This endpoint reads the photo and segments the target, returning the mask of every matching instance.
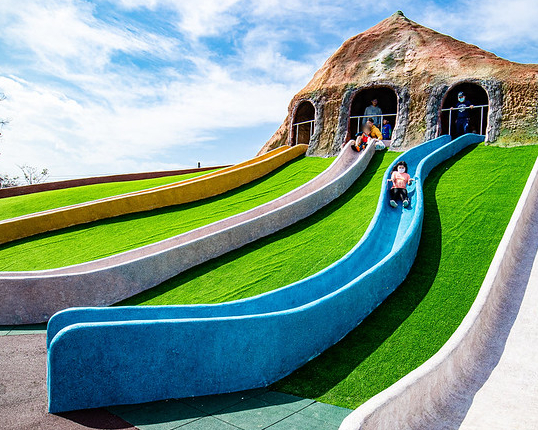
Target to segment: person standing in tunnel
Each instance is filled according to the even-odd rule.
[[[457,114],[456,125],[456,137],[458,137],[469,132],[470,110],[474,107],[466,98],[464,92],[458,92],[458,101],[455,107],[451,107],[451,110],[456,109],[458,110]]]
[[[381,115],[383,114],[382,110],[378,105],[378,101],[375,97],[371,102],[371,105],[365,108],[364,115],[365,116],[362,121],[362,123],[363,127],[366,123],[368,118],[372,117],[374,120],[374,125],[378,128],[380,128],[381,122]]]

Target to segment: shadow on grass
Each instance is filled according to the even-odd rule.
[[[186,271],[151,289],[118,303],[117,305],[136,305],[157,297],[174,289],[179,288],[183,285],[191,281],[252,252],[259,250],[265,246],[298,233],[310,227],[334,212],[338,210],[370,183],[383,161],[386,152],[376,152],[370,163],[363,173],[342,196],[337,199],[305,219],[275,233],[258,240]],[[275,288],[281,287],[285,285],[275,285]]]
[[[440,262],[442,249],[441,236],[442,227],[435,195],[438,183],[445,171],[479,145],[472,145],[435,168],[426,179],[424,186],[424,200],[425,208],[423,228],[419,247],[415,261],[405,281],[378,307],[341,341],[287,377],[272,385],[271,389],[313,399],[323,396],[351,374],[362,363],[380,347],[405,321],[413,312],[428,293],[436,278]],[[376,392],[360,399],[361,403],[378,393]],[[376,378],[376,375],[362,375],[363,379]],[[395,381],[388,381],[388,384],[380,389],[385,389]],[[400,360],[400,354],[396,351],[394,357]],[[396,368],[400,364],[396,361],[392,367]],[[355,396],[364,393],[351,393]],[[398,375],[396,380],[405,375]]]

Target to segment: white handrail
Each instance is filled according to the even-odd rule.
[[[309,121],[305,121],[298,123],[294,123],[293,126],[300,125],[308,123],[312,123],[316,121],[314,120],[307,120]]]
[[[467,109],[482,108],[490,106],[486,104],[487,105],[471,105],[473,106],[472,108],[470,107],[471,106],[462,108],[454,107],[449,108],[441,109],[441,111],[458,110],[463,109]]]
[[[311,137],[313,133],[313,127],[315,120],[307,120],[309,121],[305,121],[298,123],[296,123],[292,124],[292,127],[296,126],[295,143],[296,144],[298,144],[299,126],[303,124],[310,124],[310,132],[309,137]]]
[[[484,134],[486,133],[482,133],[483,127],[483,111],[485,107],[489,107],[489,105],[485,104],[487,105],[474,105],[468,107],[464,107],[460,108],[454,107],[442,109],[441,108],[441,112],[444,112],[449,111],[449,123],[448,132],[449,136],[451,133],[452,111],[457,110],[477,109],[480,108],[481,112],[480,117],[481,115],[480,128],[480,134]],[[438,129],[438,133],[439,135],[439,131]]]
[[[380,114],[376,115],[368,115],[352,116],[350,117],[351,119],[356,118],[367,118],[382,117],[382,118],[386,116],[397,116],[397,114]]]
[[[384,116],[385,117],[395,117],[398,115],[395,113],[393,114],[387,114],[369,115],[351,116],[350,119],[354,119],[357,118],[357,131],[360,131],[360,123],[361,118],[370,118],[381,117],[380,122],[382,124]]]

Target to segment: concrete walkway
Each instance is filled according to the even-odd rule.
[[[47,412],[45,324],[28,326],[0,326],[0,430],[61,430],[96,429],[185,430],[247,430],[260,429],[283,430],[336,430],[351,410],[264,389],[222,395],[163,401],[137,405],[120,406],[71,412],[54,415]]]
[[[519,285],[515,282],[511,286],[512,300],[505,302],[506,322],[503,330],[507,336],[501,331],[499,338],[506,338],[504,345],[500,345],[500,358],[493,356],[498,362],[483,385],[475,394],[472,403],[459,428],[466,430],[484,429],[493,430],[500,429],[521,430],[538,429],[538,368],[537,364],[538,346],[538,256],[531,262],[532,268],[528,281]],[[520,267],[520,273],[524,273],[530,268]],[[524,259],[519,262],[526,264]]]
[[[235,430],[239,429],[246,430],[262,429],[275,430],[337,430],[341,422],[352,411],[346,409],[264,389],[222,395],[155,402],[147,404],[110,407],[109,411],[134,425],[141,430]]]
[[[46,364],[46,357],[45,334],[33,334],[17,336],[7,334],[14,331],[8,328],[2,328],[0,339],[0,430],[61,430],[104,429],[135,429],[131,424],[103,409],[71,412],[58,415],[47,414]],[[30,328],[27,333],[33,332],[36,328]]]

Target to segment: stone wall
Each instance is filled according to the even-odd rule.
[[[440,110],[444,100],[453,87],[462,83],[472,83],[480,86],[487,92],[489,103],[486,139],[489,143],[499,141],[500,145],[538,143],[538,86],[536,82],[520,81],[515,82],[503,81],[494,78],[484,79],[465,77],[458,79],[451,78],[445,79],[435,79],[428,84],[419,79],[412,79],[406,85],[387,80],[376,80],[364,85],[358,84],[349,84],[307,93],[300,93],[290,102],[287,119],[261,150],[260,154],[284,144],[292,144],[290,130],[296,109],[302,101],[307,100],[313,103],[316,109],[315,128],[307,155],[314,156],[333,156],[338,154],[347,134],[351,103],[355,95],[363,89],[379,87],[390,87],[396,92],[398,103],[396,125],[393,132],[392,149],[407,149],[437,136]]]

